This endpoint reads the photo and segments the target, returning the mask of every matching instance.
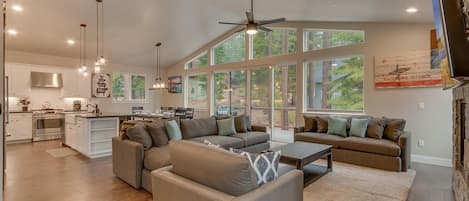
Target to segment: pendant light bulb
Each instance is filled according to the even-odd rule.
[[[95,66],[94,69],[95,73],[100,73],[101,69],[100,66]]]
[[[104,56],[101,56],[99,60],[99,62],[101,65],[105,65],[106,63],[106,58],[105,60]]]
[[[83,72],[83,76],[86,77],[87,77],[88,73],[89,72],[84,71],[86,72]]]
[[[78,70],[79,73],[82,73],[83,71],[82,67],[81,69],[80,67]]]
[[[82,70],[85,71],[87,70],[87,66],[83,65],[85,66],[82,66]]]

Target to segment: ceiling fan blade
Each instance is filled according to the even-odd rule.
[[[239,28],[238,30],[234,31],[234,33],[238,33],[241,32],[245,30],[245,27],[241,27],[243,28]]]
[[[219,22],[219,24],[223,24],[232,25],[247,25],[242,23],[237,23],[225,22]]]
[[[246,15],[249,23],[253,23],[254,21],[254,17],[252,12],[246,12]]]
[[[266,32],[271,32],[272,30],[263,26],[258,26],[258,29],[262,30]]]
[[[267,20],[258,22],[258,25],[263,25],[275,23],[282,22],[286,21],[286,18],[277,18],[279,19]]]

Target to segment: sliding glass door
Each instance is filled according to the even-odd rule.
[[[296,64],[286,64],[284,65],[277,65],[273,67],[273,103],[274,101],[273,108],[274,113],[273,118],[274,126],[272,130],[272,140],[282,141],[293,142],[293,129],[296,124],[296,101],[297,95],[296,68]]]
[[[261,68],[253,69],[250,71],[251,75],[250,84],[250,88],[251,92],[250,95],[251,101],[250,99],[251,106],[250,111],[252,124],[259,125],[267,126],[271,129],[272,121],[272,101],[271,94],[272,96],[271,79],[271,70],[267,67],[263,67]]]
[[[214,98],[215,114],[223,116],[224,115],[230,115],[230,114],[234,116],[238,115],[245,114],[246,108],[246,75],[245,71],[233,71],[231,72],[222,72],[214,74]]]
[[[296,64],[285,65],[277,65],[268,67],[264,67],[251,70],[250,89],[251,90],[250,97],[251,109],[250,111],[253,124],[268,126],[272,139],[272,140],[279,141],[293,142],[293,130],[296,120],[296,99],[297,95],[296,90]]]

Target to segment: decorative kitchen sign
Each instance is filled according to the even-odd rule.
[[[171,93],[182,93],[182,76],[170,76],[172,77],[168,77],[168,92]]]
[[[402,55],[390,56],[381,56],[375,57],[374,77],[375,81],[375,88],[399,88],[422,87],[434,87],[441,86],[442,80],[440,70],[438,65],[431,65],[431,53],[427,49],[422,51],[415,51],[406,53]]]
[[[111,95],[111,78],[110,74],[98,73],[93,73],[92,76],[92,97],[95,98],[109,98]]]

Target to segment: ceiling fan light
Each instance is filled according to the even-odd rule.
[[[253,35],[257,33],[257,26],[254,24],[248,24],[246,29],[246,33],[250,35]]]

